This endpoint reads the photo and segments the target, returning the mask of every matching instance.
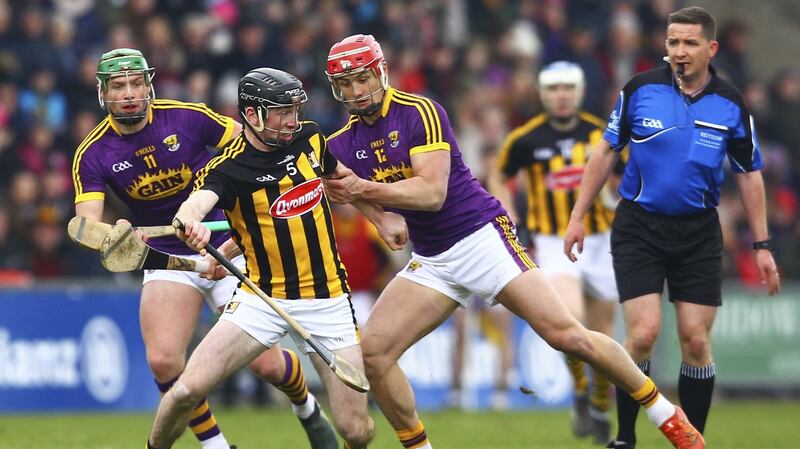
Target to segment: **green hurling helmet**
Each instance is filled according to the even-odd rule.
[[[154,68],[150,68],[141,51],[135,49],[123,48],[118,48],[102,54],[98,62],[97,73],[97,77],[100,89],[104,92],[107,88],[107,82],[113,75],[128,72],[139,72],[146,73],[145,81],[149,85],[154,75]]]
[[[122,124],[131,125],[138,123],[147,116],[149,105],[155,97],[154,88],[152,82],[154,75],[154,69],[149,66],[140,50],[126,48],[118,48],[102,54],[98,62],[96,78],[98,82],[97,86],[98,100],[102,109],[107,110],[109,101],[104,100],[104,93],[108,92],[109,80],[113,77],[119,75],[143,75],[145,84],[150,92],[145,97],[126,101],[141,101],[145,102],[144,110],[136,113],[128,114],[118,112],[112,114],[113,118]],[[118,99],[117,103],[124,103]]]

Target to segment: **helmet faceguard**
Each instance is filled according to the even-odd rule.
[[[302,118],[307,97],[301,82],[291,74],[273,68],[260,68],[250,71],[240,79],[238,91],[238,108],[245,124],[262,143],[278,149],[289,145],[302,128]],[[288,116],[286,120],[295,119],[295,126],[290,130],[284,129],[284,119],[281,115],[280,123],[275,128],[267,126],[271,114],[288,114],[294,115]],[[246,116],[247,107],[254,107],[258,120],[258,125],[254,126],[249,123]],[[261,135],[266,131],[267,136]]]
[[[154,68],[149,67],[147,61],[139,50],[124,48],[118,48],[102,54],[98,62],[96,78],[98,82],[97,86],[98,98],[101,109],[108,110],[108,104],[132,104],[136,102],[142,102],[144,106],[141,111],[130,113],[109,111],[113,118],[120,123],[127,126],[135,125],[146,117],[151,103],[155,96],[152,80],[154,76]],[[129,93],[132,93],[132,86],[130,76],[142,75],[145,85],[148,89],[148,93],[142,98],[131,98],[120,100],[105,100],[104,95],[109,89],[109,84],[112,78],[125,76],[125,85]]]
[[[372,35],[357,34],[346,38],[331,47],[327,60],[327,67],[326,74],[330,83],[334,98],[345,105],[351,114],[362,115],[371,115],[381,108],[382,102],[374,100],[375,96],[389,89],[385,60],[380,45]],[[360,98],[346,99],[335,80],[347,77],[355,77],[367,70],[371,70],[380,83],[376,88]],[[355,104],[369,99],[373,99],[372,103],[364,108],[356,108]]]

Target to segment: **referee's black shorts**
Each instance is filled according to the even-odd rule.
[[[661,293],[666,279],[670,301],[680,301],[713,306],[721,306],[722,233],[716,209],[709,209],[696,214],[675,216],[659,215],[648,212],[633,201],[622,199],[617,207],[611,235],[611,250],[620,302],[650,293]]]

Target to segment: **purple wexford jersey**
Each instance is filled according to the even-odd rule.
[[[432,256],[443,252],[496,217],[507,214],[499,201],[487,192],[473,176],[463,160],[445,111],[439,104],[429,99],[390,88],[386,93],[381,112],[381,118],[371,126],[352,115],[344,127],[327,138],[328,150],[341,162],[362,178],[377,182],[389,183],[413,177],[410,155],[432,151],[449,151],[451,163],[446,199],[440,211],[434,212],[387,208],[387,210],[401,214],[406,220],[415,252],[423,256]]]
[[[207,147],[220,147],[233,137],[235,122],[229,117],[218,114],[202,104],[159,99],[153,102],[147,118],[148,124],[138,133],[122,135],[108,116],[85,139],[75,152],[72,169],[76,204],[87,200],[104,200],[106,185],[131,209],[134,225],[145,226],[170,224],[179,207],[192,191],[195,175],[213,156]],[[174,236],[150,239],[148,243],[159,250],[175,254],[193,254],[192,250]],[[214,209],[205,220],[225,220],[223,212]],[[227,233],[216,233],[211,242],[218,245],[227,239]]]

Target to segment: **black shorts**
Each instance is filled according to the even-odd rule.
[[[632,201],[623,199],[617,207],[611,235],[611,250],[620,302],[650,293],[661,293],[666,279],[670,301],[680,301],[713,306],[721,306],[722,233],[716,209],[709,209],[696,214],[675,216],[652,214]]]

